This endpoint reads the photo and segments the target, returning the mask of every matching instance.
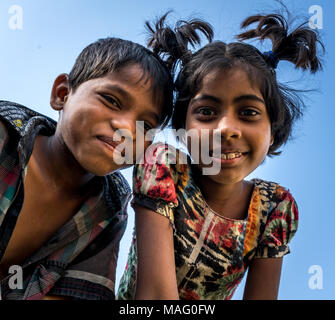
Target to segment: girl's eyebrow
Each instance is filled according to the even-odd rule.
[[[216,103],[220,103],[222,102],[221,99],[218,98],[214,96],[206,94],[204,94],[196,98],[192,99],[192,102],[195,102],[203,100],[210,100]]]
[[[265,105],[265,104],[264,100],[253,94],[247,94],[239,96],[233,99],[234,103],[237,103],[241,101],[242,100],[252,100],[260,102]],[[192,100],[193,103],[196,102],[203,100],[210,100],[216,103],[222,103],[222,100],[219,98],[211,95],[205,94],[193,99]]]
[[[234,100],[234,103],[237,103],[241,101],[242,100],[253,100],[259,102],[260,102],[265,105],[265,104],[264,100],[253,94],[245,94],[247,95],[242,95],[238,97],[237,96]]]

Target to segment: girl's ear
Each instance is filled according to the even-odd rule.
[[[62,110],[64,105],[67,100],[70,91],[69,86],[68,75],[64,73],[65,74],[60,74],[55,80],[52,88],[50,100],[50,103],[53,109],[58,111]]]
[[[274,142],[274,139],[272,135],[271,134],[270,146],[272,146]]]

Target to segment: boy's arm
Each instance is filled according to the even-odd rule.
[[[0,155],[6,142],[8,138],[8,131],[4,123],[0,120]]]
[[[283,258],[258,258],[253,260],[249,268],[243,299],[248,300],[275,300],[277,299],[280,280],[282,264]]]
[[[46,297],[49,300],[65,300],[74,298],[84,300],[111,300],[115,299],[115,284],[116,268],[120,242],[126,226],[126,215],[118,215],[118,222],[112,221],[91,243],[75,260],[68,265],[63,276],[57,281]]]
[[[73,300],[69,297],[63,296],[47,295],[45,296],[44,296],[42,300]]]
[[[139,205],[134,205],[134,209],[136,214],[136,233],[137,239],[138,261],[137,279],[135,299],[144,300],[175,300],[179,299],[177,285],[174,254],[173,231],[169,221],[167,218],[156,213]]]

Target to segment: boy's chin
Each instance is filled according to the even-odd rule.
[[[96,176],[100,176],[100,177],[108,175],[119,170],[127,168],[131,166],[131,164],[125,164],[127,163],[122,164],[112,163],[113,164],[103,165],[96,164],[88,165],[90,164],[82,165],[82,166],[84,170]]]

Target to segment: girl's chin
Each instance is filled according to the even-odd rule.
[[[210,176],[209,174],[208,178],[218,184],[227,185],[229,185],[239,183],[243,181],[244,179],[244,177],[228,176],[224,174],[217,174],[219,175],[214,175]]]
[[[238,183],[244,180],[245,176],[242,174],[237,174],[228,169],[217,168],[203,165],[199,165],[193,164],[192,166],[199,174],[200,179],[205,179],[206,181],[211,180],[219,184],[233,184]]]

